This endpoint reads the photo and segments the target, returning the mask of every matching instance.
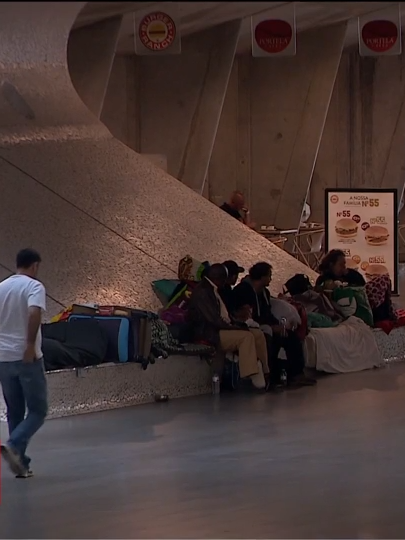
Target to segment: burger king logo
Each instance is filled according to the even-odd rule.
[[[335,194],[330,196],[330,201],[332,204],[337,204],[339,201],[339,199],[337,195]]]
[[[147,15],[141,20],[139,27],[139,38],[144,47],[152,51],[162,51],[168,49],[174,42],[176,35],[176,26],[172,18],[164,12],[155,12]]]

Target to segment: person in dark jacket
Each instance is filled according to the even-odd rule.
[[[238,352],[239,362],[239,370],[241,378],[250,378],[256,388],[264,389],[266,385],[264,374],[269,374],[266,342],[263,332],[258,330],[254,331],[244,328],[233,323],[226,308],[217,290],[225,285],[228,273],[225,267],[221,264],[213,264],[207,271],[204,277],[194,290],[190,299],[188,307],[188,319],[193,329],[195,341],[208,343],[226,352]]]
[[[247,305],[251,306],[253,320],[257,322],[266,332],[271,334],[270,365],[272,383],[277,383],[280,377],[282,363],[278,361],[279,349],[284,348],[287,358],[287,362],[283,362],[286,366],[288,384],[292,386],[310,385],[315,384],[315,380],[305,376],[304,371],[305,363],[302,344],[292,328],[282,326],[277,318],[273,315],[271,307],[271,297],[268,289],[272,278],[272,266],[265,262],[258,262],[249,271],[249,275],[238,285],[233,289],[235,309]]]
[[[221,264],[227,269],[228,275],[225,285],[218,290],[219,293],[227,309],[229,314],[234,315],[234,309],[233,300],[234,298],[233,293],[233,289],[237,282],[240,274],[245,272],[244,268],[239,266],[234,260],[228,260]]]
[[[243,194],[239,191],[234,191],[231,195],[229,203],[224,203],[220,208],[232,217],[243,223],[252,229],[255,229],[256,224],[250,221],[250,214],[248,208],[246,208]]]

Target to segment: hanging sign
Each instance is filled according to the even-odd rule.
[[[134,34],[135,40],[135,51],[137,55],[164,55],[181,54],[181,48],[180,23],[178,4],[169,2],[161,5],[164,6],[162,10],[149,11],[144,11],[134,13],[134,24],[135,30]]]
[[[398,293],[398,237],[397,228],[398,212],[397,189],[326,189],[325,194],[325,250],[340,249],[346,254],[346,266],[361,272],[367,282],[377,276],[386,274],[390,276],[394,293]]]
[[[380,11],[372,13],[359,17],[358,24],[359,52],[361,56],[387,56],[400,55],[402,51],[401,28],[401,21],[400,4],[395,5]]]
[[[291,3],[280,9],[273,10],[264,14],[259,14],[251,17],[252,55],[257,57],[294,56],[296,53],[296,34],[295,11],[295,4]]]

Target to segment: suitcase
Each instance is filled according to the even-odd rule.
[[[141,363],[143,369],[146,369],[149,363],[154,363],[154,359],[151,354],[152,342],[152,328],[151,321],[159,317],[155,314],[148,311],[125,307],[117,306],[99,306],[97,315],[86,315],[100,321],[101,324],[109,319],[110,323],[104,325],[109,333],[110,353],[114,349],[116,350],[115,357],[121,362],[133,361]],[[117,322],[113,323],[110,321],[120,321],[127,321],[121,329],[121,336],[119,336],[119,327],[117,327]],[[124,353],[127,348],[128,354]]]
[[[78,315],[74,314],[69,317],[68,322],[92,319],[96,320],[105,331],[108,336],[107,359],[109,361],[124,363],[133,359],[134,355],[134,349],[132,335],[131,320],[126,317],[91,315]]]
[[[149,363],[154,363],[154,358],[151,353],[152,345],[152,320],[159,317],[154,313],[142,310],[132,309],[131,312],[131,320],[133,327],[133,331],[134,351],[135,361],[140,362],[142,365],[143,369],[146,369]]]

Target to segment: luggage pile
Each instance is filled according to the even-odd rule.
[[[115,362],[119,363],[134,362],[141,363],[143,369],[146,369],[149,363],[154,363],[155,359],[152,353],[152,321],[158,319],[157,315],[149,311],[126,307],[116,306],[94,306],[74,304],[52,319],[51,323],[43,326],[44,349],[45,363],[46,357],[47,339],[60,341],[63,332],[62,344],[71,350],[78,347],[83,351],[83,340],[77,345],[77,336],[84,332],[96,336],[95,332],[90,332],[89,321],[97,325],[107,344],[104,362]],[[59,330],[60,325],[67,325],[76,331],[68,333],[67,328]],[[92,345],[89,340],[88,349]]]

